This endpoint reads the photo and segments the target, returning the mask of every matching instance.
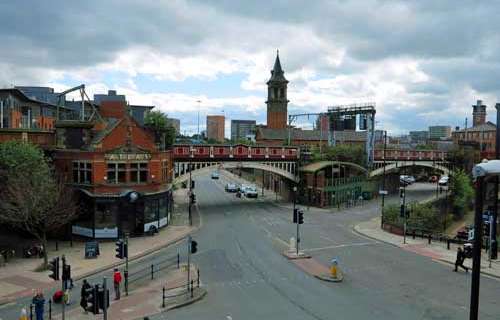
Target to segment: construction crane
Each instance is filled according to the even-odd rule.
[[[68,89],[58,94],[57,112],[56,119],[61,121],[59,112],[60,108],[64,106],[65,98],[66,94],[73,92],[78,91],[80,92],[81,100],[81,107],[79,119],[81,121],[91,121],[96,114],[98,115],[96,108],[88,96],[85,91],[85,85],[81,83],[81,85]],[[88,102],[92,109],[92,113],[88,119],[85,119],[85,101]]]

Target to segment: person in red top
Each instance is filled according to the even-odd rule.
[[[122,280],[122,277],[120,272],[116,267],[114,270],[114,274],[113,278],[115,295],[115,300],[119,300],[120,298],[120,284]]]

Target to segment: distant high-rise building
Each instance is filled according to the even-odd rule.
[[[429,139],[432,140],[436,140],[447,139],[451,138],[451,126],[430,126],[429,129]]]
[[[271,72],[271,77],[267,83],[268,87],[268,97],[266,102],[267,106],[267,128],[272,129],[285,129],[287,126],[287,105],[289,101],[287,98],[287,87],[288,81],[284,76],[284,72],[280,63],[279,55],[277,54],[274,66]]]
[[[254,120],[231,120],[231,140],[235,141],[240,140],[246,140],[247,135],[254,134],[255,134],[256,121]]]
[[[411,142],[416,143],[425,143],[429,138],[429,131],[423,130],[419,131],[410,131],[409,133],[411,141]]]
[[[167,118],[167,124],[173,126],[175,129],[177,135],[181,134],[180,133],[180,120],[175,118]]]
[[[222,115],[208,115],[206,119],[206,123],[207,139],[212,139],[217,141],[218,142],[224,142],[225,122],[225,117]]]

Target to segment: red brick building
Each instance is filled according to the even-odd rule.
[[[162,150],[155,142],[153,134],[140,126],[136,120],[130,116],[126,103],[122,101],[102,101],[98,111],[99,116],[92,124],[75,122],[57,123],[57,148],[54,154],[54,162],[57,169],[77,191],[81,202],[79,219],[73,225],[73,234],[97,238],[113,238],[126,233],[138,235],[161,228],[169,223],[172,206],[171,184],[172,174],[172,151]]]
[[[212,139],[218,142],[224,142],[225,136],[225,117],[222,115],[208,115],[206,119],[206,125],[207,139]]]

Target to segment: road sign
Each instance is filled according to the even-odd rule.
[[[379,190],[379,194],[382,195],[388,195],[388,191],[386,190]]]
[[[471,228],[468,232],[468,241],[474,240],[474,228]]]

